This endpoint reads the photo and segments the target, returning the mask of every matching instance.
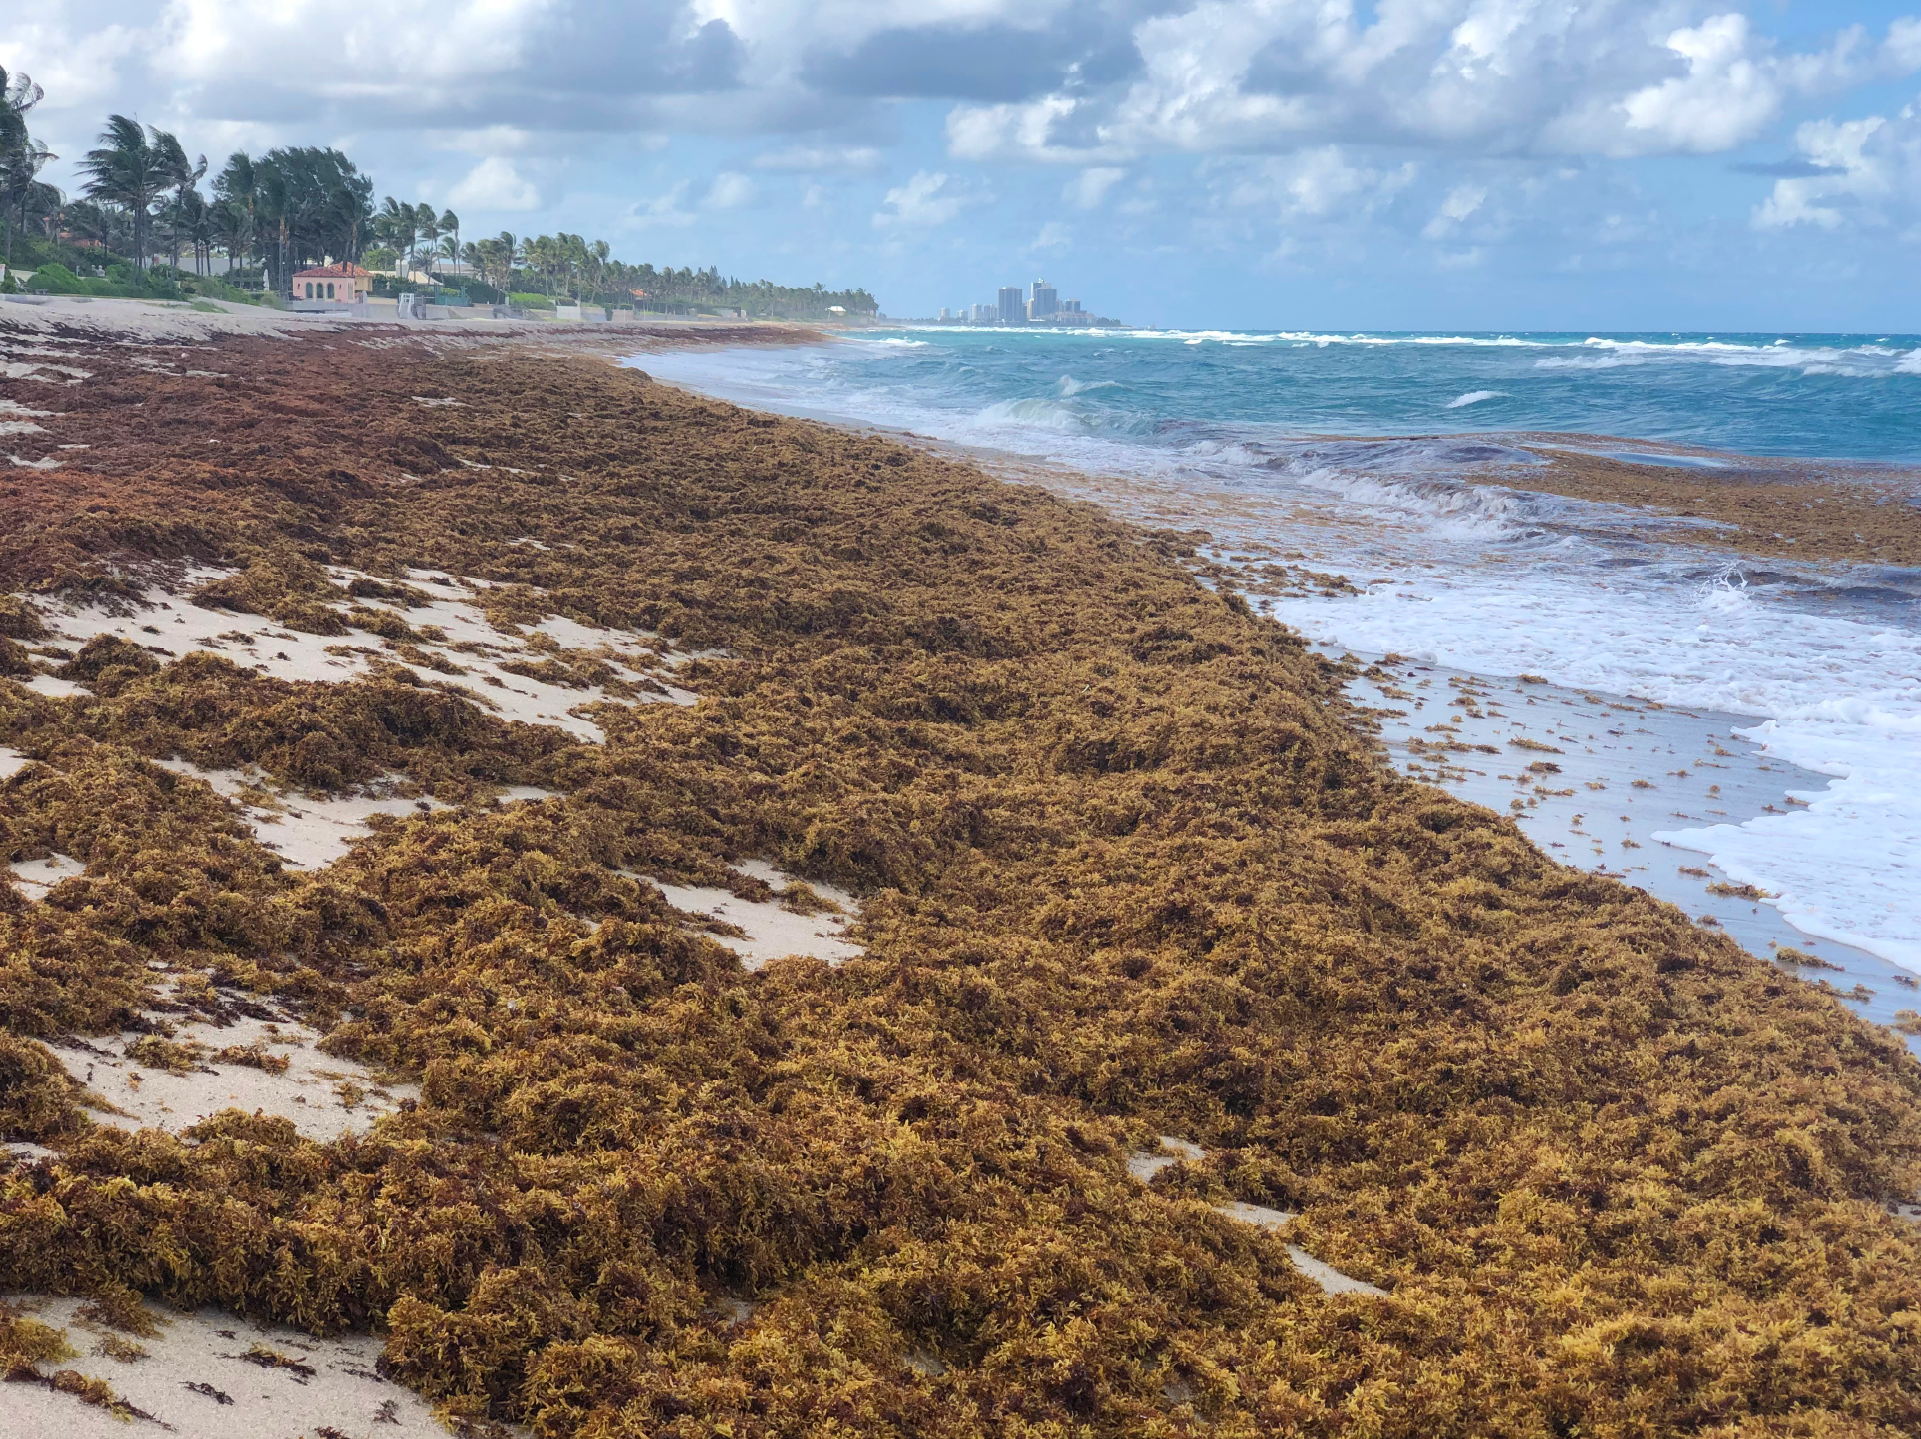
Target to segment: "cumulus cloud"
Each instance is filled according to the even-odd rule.
[[[1226,189],[1225,204],[1232,209],[1271,211],[1286,219],[1352,221],[1369,217],[1413,181],[1418,169],[1412,162],[1382,168],[1353,158],[1343,147],[1329,145],[1286,156],[1268,158],[1240,168]]]
[[[956,159],[1044,161],[1103,171],[1155,152],[1278,152],[1330,144],[1393,144],[1475,155],[1692,153],[1739,146],[1778,118],[1787,99],[1921,68],[1921,20],[1897,20],[1878,45],[1856,26],[1809,50],[1781,48],[1735,8],[1684,0],[1384,0],[1369,9],[1341,0],[852,0],[453,0],[430,11],[346,11],[318,0],[160,0],[49,0],[0,24],[10,63],[38,70],[74,103],[144,90],[147,113],[255,126],[464,131],[499,125],[537,133],[641,133],[667,129],[781,136],[762,168],[871,168],[879,105],[894,99],[952,100],[946,142]],[[836,167],[835,151],[861,160]]]
[[[1070,228],[1060,221],[1049,221],[1044,224],[1034,240],[1027,247],[1030,252],[1043,252],[1069,249],[1073,243]]]
[[[451,204],[470,210],[524,212],[537,209],[541,201],[538,187],[520,175],[510,160],[497,156],[484,159],[450,190],[448,197]]]
[[[1422,230],[1425,238],[1438,240],[1449,234],[1461,223],[1477,212],[1485,202],[1488,193],[1485,185],[1461,184],[1451,189],[1433,217]]]
[[[726,20],[698,15],[695,0],[455,0],[430,10],[359,10],[308,0],[48,0],[33,28],[0,19],[0,44],[9,64],[36,71],[51,83],[50,108],[110,106],[184,128],[240,122],[284,139],[311,139],[315,128],[353,131],[478,129],[498,123],[535,131],[629,132],[659,126],[676,100],[738,89],[746,51]]]
[[[1063,188],[1062,198],[1081,209],[1093,209],[1099,206],[1110,188],[1125,176],[1125,169],[1118,167],[1091,167],[1083,170]]]
[[[929,229],[943,225],[957,217],[965,207],[986,198],[966,191],[945,172],[918,171],[905,185],[889,189],[885,194],[882,210],[873,216],[874,225],[882,227]]]
[[[723,210],[739,208],[751,203],[757,194],[756,186],[748,177],[737,172],[723,172],[715,177],[703,202],[704,207],[711,210]]]
[[[626,225],[639,228],[662,227],[682,228],[692,225],[698,218],[697,214],[684,203],[690,184],[687,180],[680,180],[661,193],[649,199],[637,202],[629,208],[625,220]]]
[[[1769,33],[1773,10],[1742,0],[1023,0],[451,0],[432,10],[346,11],[311,0],[44,0],[0,13],[0,59],[49,83],[38,127],[68,157],[84,151],[109,107],[174,127],[194,149],[338,142],[382,175],[382,186],[447,197],[480,212],[556,201],[562,181],[690,132],[738,144],[724,179],[681,162],[686,188],[661,191],[628,212],[628,224],[674,226],[753,200],[753,176],[790,172],[816,204],[876,205],[829,180],[880,175],[896,145],[907,151],[874,221],[900,236],[949,224],[980,198],[973,165],[1046,164],[1072,171],[1042,184],[1067,207],[1135,218],[1189,214],[1197,175],[1215,212],[1327,222],[1391,209],[1404,232],[1451,244],[1490,243],[1484,211],[1463,208],[1479,180],[1503,166],[1504,226],[1527,206],[1518,182],[1531,165],[1597,157],[1730,152],[1817,110],[1821,97],[1921,70],[1921,18],[1900,19],[1874,36],[1857,26],[1790,44]],[[1755,223],[1775,227],[1840,223],[1893,205],[1875,192],[1889,136],[1865,135],[1852,159],[1845,124],[1803,131],[1810,150],[1764,179],[1775,188]],[[1150,160],[1194,156],[1149,188]],[[69,160],[49,177],[70,184]]]
[[[1851,121],[1819,120],[1799,126],[1794,139],[1806,170],[1777,179],[1770,195],[1754,210],[1753,223],[1760,229],[1783,229],[1806,225],[1834,231],[1849,226],[1878,226],[1910,220],[1921,205],[1921,109],[1912,103],[1892,118],[1876,116]]]
[[[1133,30],[1140,71],[1108,86],[1064,85],[1037,96],[957,105],[947,121],[950,150],[965,158],[1099,164],[1167,151],[1287,150],[1327,143],[1394,144],[1476,155],[1693,153],[1731,148],[1757,136],[1793,96],[1820,93],[1905,64],[1921,64],[1921,36],[1898,26],[1877,54],[1858,28],[1841,32],[1823,49],[1783,52],[1737,12],[1709,15],[1692,25],[1660,24],[1676,7],[1665,0],[1437,0],[1379,7],[1371,24],[1358,23],[1354,7],[1313,0],[1205,0],[1174,13],[1148,15]]]
[[[1666,38],[1666,47],[1687,66],[1685,73],[1637,90],[1620,102],[1628,134],[1646,136],[1651,148],[1689,152],[1709,152],[1729,149],[1753,137],[1777,113],[1794,74],[1759,54],[1746,16],[1731,13],[1713,17],[1698,26],[1676,30]]]
[[[793,145],[760,154],[752,162],[755,168],[775,171],[865,173],[879,170],[884,163],[880,148],[869,145]]]

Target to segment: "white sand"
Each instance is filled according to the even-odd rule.
[[[76,647],[102,635],[115,635],[169,661],[197,649],[220,654],[238,664],[279,679],[304,682],[339,682],[367,675],[375,660],[409,669],[424,684],[460,694],[499,718],[555,726],[591,743],[605,740],[602,728],[579,710],[594,703],[695,703],[694,693],[663,678],[689,659],[646,632],[596,628],[551,615],[528,635],[502,631],[489,622],[477,601],[488,583],[416,571],[408,582],[435,597],[427,604],[413,607],[373,600],[327,602],[344,620],[355,604],[400,616],[417,630],[437,626],[445,640],[422,639],[417,647],[443,669],[402,660],[389,640],[353,626],[345,636],[319,636],[291,631],[264,617],[200,608],[186,597],[193,589],[228,572],[202,568],[188,571],[178,583],[143,587],[143,608],[129,616],[93,604],[31,601],[59,642]],[[657,684],[662,692],[631,698],[610,695],[599,686],[577,687],[551,683],[509,671],[505,666],[572,657],[601,659],[626,682]],[[34,691],[54,697],[70,697],[84,686],[41,673],[25,683]],[[366,575],[336,567],[330,572],[343,586]]]
[[[1279,1229],[1298,1217],[1294,1212],[1238,1201],[1228,1201],[1215,1206],[1217,1211],[1230,1218],[1264,1228]]]
[[[26,767],[31,761],[18,751],[5,746],[0,746],[0,782],[6,781]]]
[[[1289,1243],[1286,1248],[1297,1270],[1314,1281],[1328,1294],[1355,1293],[1387,1298],[1387,1291],[1365,1281],[1358,1280],[1344,1274],[1310,1255],[1297,1244]]]
[[[858,902],[849,892],[821,883],[807,881],[816,894],[840,906],[842,914],[798,915],[782,908],[777,901],[761,902],[744,900],[721,888],[677,885],[649,878],[675,908],[730,923],[745,931],[745,937],[710,936],[741,956],[744,968],[756,971],[772,960],[792,956],[818,957],[833,966],[864,954],[863,949],[844,938],[845,931],[858,915]],[[742,872],[764,881],[781,894],[795,878],[763,861],[749,860],[736,867]]]
[[[224,335],[277,335],[338,330],[353,322],[337,315],[297,313],[216,301],[213,309],[195,309],[189,303],[69,296],[0,297],[0,334],[31,335],[43,345],[54,341],[56,329],[98,340],[196,343]]]
[[[1134,1178],[1148,1184],[1158,1172],[1179,1160],[1197,1163],[1206,1156],[1200,1146],[1178,1137],[1163,1135],[1157,1137],[1161,1152],[1137,1151],[1125,1155],[1126,1171]],[[1285,1244],[1295,1268],[1329,1294],[1356,1293],[1386,1298],[1386,1290],[1346,1275],[1310,1255],[1297,1244]],[[1214,1205],[1216,1212],[1233,1220],[1278,1233],[1298,1217],[1295,1213],[1240,1201],[1230,1201]]]
[[[70,698],[77,694],[84,692],[84,685],[45,673],[37,674],[30,680],[16,682],[33,691],[52,698]]]
[[[398,777],[391,776],[359,792],[317,799],[276,785],[259,770],[207,770],[181,758],[154,761],[172,772],[204,782],[228,799],[262,845],[277,852],[289,869],[314,870],[326,867],[345,855],[353,842],[372,833],[371,819],[377,815],[401,815],[448,808],[444,803],[430,798],[409,798],[393,792]]]
[[[84,872],[85,866],[72,857],[57,853],[45,859],[14,861],[7,863],[6,867],[15,882],[33,899],[42,899],[50,889],[65,879]]]
[[[501,804],[524,802],[537,802],[560,797],[558,792],[531,785],[511,785],[504,788],[498,799]]]
[[[129,1031],[109,1039],[54,1041],[53,1051],[70,1074],[122,1114],[89,1107],[95,1122],[125,1128],[155,1128],[175,1134],[227,1108],[288,1118],[303,1136],[320,1142],[369,1129],[379,1115],[395,1111],[401,1099],[419,1097],[417,1085],[385,1082],[362,1064],[322,1054],[314,1045],[319,1033],[289,1018],[276,1023],[244,1018],[225,1026],[175,1020],[172,1043],[206,1045],[208,1053],[194,1070],[182,1075],[136,1063],[124,1051],[142,1036]],[[211,1055],[229,1047],[255,1046],[290,1062],[285,1074],[270,1074],[256,1067],[214,1061]]]
[[[1161,1152],[1132,1152],[1125,1157],[1128,1174],[1144,1183],[1150,1182],[1161,1170],[1181,1161],[1198,1162],[1204,1159],[1204,1152],[1197,1144],[1172,1136],[1157,1136]]]
[[[120,1398],[154,1418],[127,1422],[108,1411],[39,1385],[17,1382],[0,1385],[0,1431],[9,1439],[119,1439],[159,1432],[161,1423],[186,1439],[314,1439],[328,1428],[352,1439],[446,1439],[427,1402],[407,1388],[381,1378],[374,1368],[384,1345],[367,1334],[320,1340],[281,1326],[258,1326],[214,1307],[184,1315],[149,1305],[149,1311],[164,1327],[158,1336],[134,1340],[148,1355],[125,1363],[95,1352],[107,1330],[76,1319],[82,1298],[45,1299],[14,1295],[7,1302],[64,1332],[77,1357],[42,1369],[68,1368],[109,1383]],[[243,1357],[256,1346],[314,1371],[262,1366]],[[213,1394],[186,1386],[205,1385]]]

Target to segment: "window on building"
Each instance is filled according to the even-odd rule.
[[[327,298],[332,300],[335,296],[335,287],[332,282],[328,282],[326,287],[327,291]]]
[[[312,282],[307,282],[305,286],[305,298],[312,299],[314,296],[314,288]]]

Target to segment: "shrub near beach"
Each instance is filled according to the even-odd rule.
[[[177,376],[91,350],[89,384],[34,398],[83,455],[49,483],[0,489],[0,579],[44,605],[202,564],[231,572],[207,601],[286,620],[334,616],[430,574],[476,578],[496,629],[610,626],[696,656],[674,673],[699,703],[593,703],[604,744],[492,714],[385,638],[366,675],[335,684],[274,678],[212,653],[74,652],[71,698],[0,680],[0,741],[31,761],[0,789],[0,834],[17,860],[73,854],[87,867],[37,899],[0,889],[0,1017],[22,1044],[123,1032],[158,1011],[150,963],[168,966],[175,1017],[262,1003],[298,1011],[335,1056],[418,1081],[418,1103],[327,1144],[273,1114],[221,1113],[177,1135],[74,1120],[37,1046],[15,1056],[1,1113],[62,1147],[0,1179],[0,1285],[43,1292],[133,1291],[326,1329],[379,1328],[389,1370],[469,1425],[511,1419],[545,1435],[1900,1434],[1921,1425],[1916,1233],[1885,1209],[1921,1179],[1921,1072],[1896,1042],[1643,893],[1547,861],[1508,821],[1392,775],[1341,700],[1337,669],[1190,574],[1190,536],[1150,532],[895,444],[691,399],[595,361],[382,340],[364,347],[228,341]],[[327,792],[397,773],[445,807],[388,818],[331,867],[290,871],[216,792],[158,759]],[[752,860],[859,896],[855,960],[781,959],[755,970],[652,881],[769,897]],[[1323,1291],[1288,1246],[1378,1290]],[[1299,1214],[1278,1232],[1221,1211],[1231,1204]],[[555,640],[548,658],[584,683],[592,653]],[[508,784],[551,796],[499,805]],[[1145,1183],[1128,1157],[1162,1154]]]

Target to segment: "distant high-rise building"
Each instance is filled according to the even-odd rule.
[[[1019,287],[1002,287],[998,290],[997,299],[998,319],[1002,324],[1020,324],[1025,318],[1022,293]]]
[[[941,307],[938,316],[938,322],[947,323],[952,321],[953,315],[948,307]]]
[[[1061,313],[1078,315],[1083,313],[1082,302],[1078,299],[1069,299],[1062,302]]]
[[[970,323],[978,325],[995,323],[999,318],[999,307],[993,304],[977,303],[971,306],[968,319]]]
[[[1057,290],[1042,279],[1037,278],[1032,287],[1029,309],[1029,318],[1036,320],[1046,320],[1058,312]]]

